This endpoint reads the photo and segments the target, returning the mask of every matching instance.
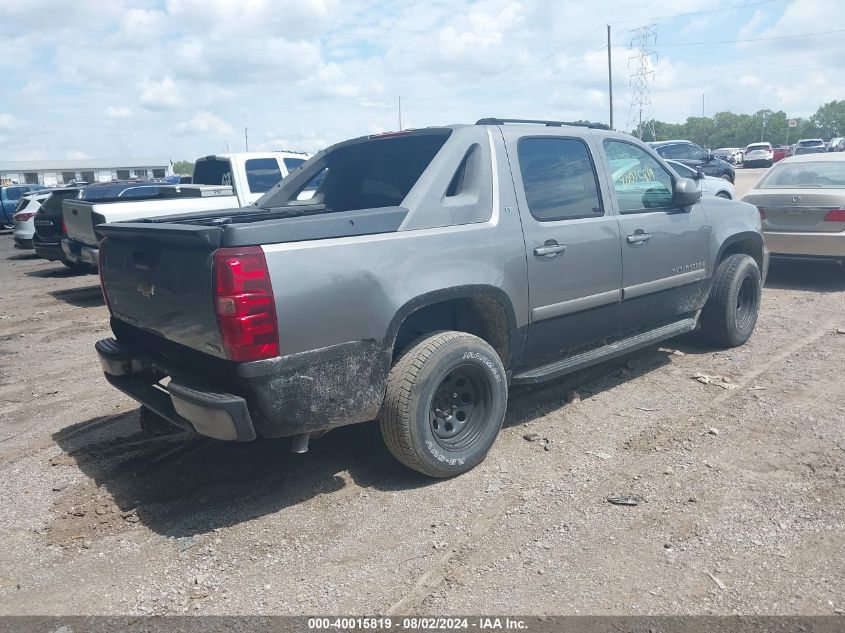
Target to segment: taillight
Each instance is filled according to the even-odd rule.
[[[764,208],[760,207],[758,207],[758,211],[760,216],[761,221],[766,219],[766,213]]]
[[[20,222],[24,222],[29,220],[34,217],[35,213],[28,213],[20,212],[13,216],[14,220]]]
[[[839,208],[830,210],[825,217],[823,221],[840,222],[845,222],[845,207],[841,207]]]
[[[102,295],[105,303],[111,314],[111,309],[109,299],[107,294],[103,274],[104,276],[104,263],[105,257],[103,248],[105,240],[99,245],[98,254],[98,271]]]
[[[66,235],[67,233],[66,225],[64,219],[62,219],[61,224],[61,231],[63,235]]]
[[[214,255],[215,307],[222,340],[227,358],[242,362],[271,358],[279,355],[278,332],[274,298],[269,273],[263,251],[259,246],[237,248],[219,248]]]

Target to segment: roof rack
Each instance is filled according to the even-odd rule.
[[[515,124],[533,124],[544,125],[548,127],[574,126],[579,127],[585,127],[595,129],[610,129],[605,124],[599,123],[572,122],[562,121],[524,119],[495,118],[482,118],[477,121],[475,125],[492,125]]]

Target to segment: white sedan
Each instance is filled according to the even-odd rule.
[[[693,169],[682,163],[672,160],[665,161],[672,167],[679,176],[686,178],[693,179],[697,184],[699,189],[704,197],[718,197],[728,199],[735,199],[735,193],[734,185],[725,179],[706,175]]]

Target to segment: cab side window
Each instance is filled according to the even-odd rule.
[[[673,208],[672,198],[674,185],[670,173],[648,153],[638,146],[622,141],[604,139],[603,146],[611,170],[613,187],[618,201],[621,214],[634,213]]]
[[[602,216],[604,212],[598,189],[596,172],[588,148],[582,140],[572,138],[530,137],[519,140],[518,148],[519,165],[529,211],[534,218],[542,222]]]
[[[697,145],[692,144],[688,146],[689,156],[690,159],[698,161],[704,161],[707,157],[705,151],[701,147]]]

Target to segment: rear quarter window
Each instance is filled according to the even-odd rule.
[[[245,164],[248,186],[251,193],[266,193],[282,179],[281,171],[277,160],[273,158],[263,158],[259,159],[248,159]]]
[[[229,161],[222,159],[212,159],[210,160],[200,160],[195,163],[193,178],[193,184],[210,185],[216,185],[233,186],[231,168]]]
[[[315,204],[322,204],[326,211],[342,211],[395,206],[399,206],[448,139],[451,130],[377,138],[339,147],[328,153],[319,161],[320,171],[306,184],[292,194],[283,185],[278,194],[271,194],[260,202],[263,208],[284,206],[294,201],[313,200]]]

